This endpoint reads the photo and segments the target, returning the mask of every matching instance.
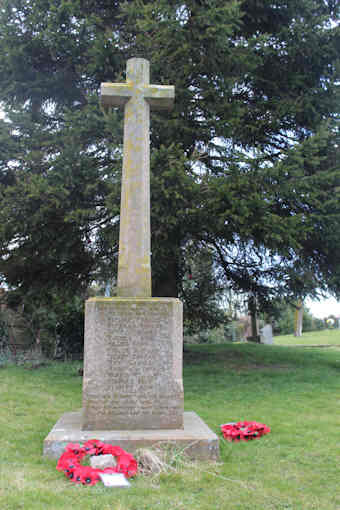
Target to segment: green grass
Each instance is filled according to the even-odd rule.
[[[338,345],[340,348],[340,329],[334,329],[330,330],[328,329],[326,330],[303,333],[302,337],[296,337],[293,335],[285,335],[273,338],[276,345],[281,345],[321,345]]]
[[[153,477],[136,477],[130,489],[107,489],[100,485],[93,487],[74,486],[55,468],[56,462],[42,457],[43,440],[62,413],[81,407],[81,379],[77,374],[79,363],[53,364],[33,370],[12,366],[0,369],[0,510],[68,510],[72,508],[86,510],[287,510],[340,510],[339,480],[340,431],[340,349],[336,347],[328,348],[304,348],[278,344],[287,342],[288,337],[276,338],[273,346],[251,344],[195,345],[185,354],[184,377],[186,410],[195,410],[219,436],[219,425],[225,422],[246,419],[261,421],[272,427],[271,433],[258,440],[247,443],[231,443],[221,440],[221,457],[219,463],[186,465],[182,470]],[[312,346],[327,333],[327,344],[335,343],[340,333],[326,331],[310,337]]]

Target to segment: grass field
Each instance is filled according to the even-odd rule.
[[[221,423],[246,419],[257,420],[271,427],[271,433],[258,440],[246,443],[228,443],[221,439],[221,459],[217,464],[188,463],[175,471],[151,477],[138,476],[133,480],[131,489],[109,489],[102,486],[88,487],[73,485],[60,473],[55,470],[56,462],[42,457],[42,441],[62,413],[81,407],[81,379],[77,374],[80,363],[52,364],[33,370],[28,367],[9,366],[0,368],[0,510],[67,510],[71,508],[86,510],[208,510],[216,509],[237,510],[340,510],[339,476],[340,472],[340,334],[337,330],[305,335],[293,341],[306,345],[334,345],[330,348],[320,347],[303,348],[291,346],[292,337],[275,338],[274,346],[251,344],[202,345],[193,346],[185,354],[184,371],[185,409],[196,411],[218,435]]]
[[[305,333],[303,333],[302,337],[296,337],[293,335],[284,335],[274,338],[275,344],[280,345],[299,345],[303,346],[314,345],[327,346],[329,345],[340,346],[340,329],[334,329],[330,330],[329,329],[321,331],[316,331]]]

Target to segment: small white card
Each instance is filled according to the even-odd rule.
[[[131,487],[131,485],[129,481],[125,478],[124,474],[120,473],[100,473],[99,475],[102,481],[106,487]]]

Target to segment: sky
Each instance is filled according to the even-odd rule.
[[[306,299],[306,305],[312,314],[314,316],[322,319],[328,317],[329,315],[333,315],[336,317],[340,317],[340,303],[334,298],[329,298],[318,301],[313,301]]]

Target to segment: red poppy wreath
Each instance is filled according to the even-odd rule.
[[[137,462],[132,455],[126,452],[118,446],[107,444],[97,440],[88,440],[82,447],[78,444],[70,443],[66,446],[65,450],[59,458],[56,468],[59,471],[63,471],[68,478],[73,482],[85,485],[95,485],[100,479],[99,473],[122,473],[129,478],[134,476],[137,472]],[[115,467],[108,467],[104,469],[99,469],[86,466],[81,464],[81,460],[88,455],[104,455],[111,454],[116,458],[117,464]]]
[[[242,421],[238,422],[234,422],[228,423],[221,425],[221,428],[224,438],[229,441],[233,441],[238,442],[242,440],[247,441],[257,439],[270,432],[270,428],[266,425],[255,421]]]

